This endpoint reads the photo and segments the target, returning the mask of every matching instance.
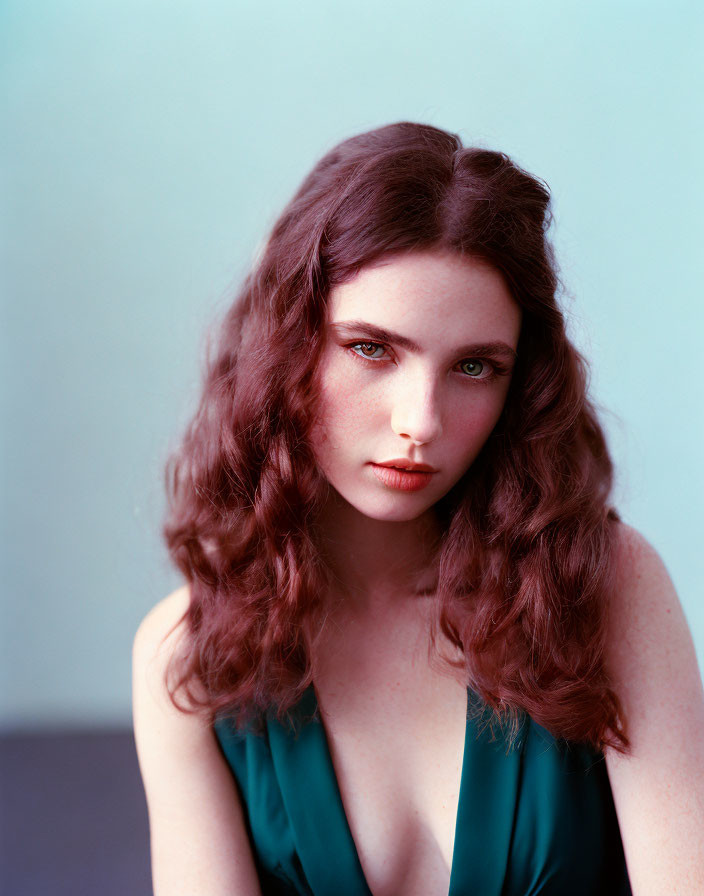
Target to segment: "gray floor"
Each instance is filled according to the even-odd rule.
[[[148,849],[148,827],[146,807],[131,731],[75,732],[62,733],[18,734],[0,736],[0,825],[0,892],[6,896],[149,896],[151,892]]]

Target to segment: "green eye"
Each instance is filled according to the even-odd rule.
[[[468,375],[472,377],[479,377],[483,371],[484,367],[483,363],[481,361],[474,359],[468,359],[461,362],[461,366]]]

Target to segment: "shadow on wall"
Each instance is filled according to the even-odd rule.
[[[0,892],[7,896],[148,896],[152,893],[150,875],[147,809],[131,730],[103,732],[31,733],[6,734],[0,737],[1,813]]]

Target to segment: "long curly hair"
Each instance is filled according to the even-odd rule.
[[[326,305],[330,289],[379,259],[416,250],[440,249],[483,259],[501,273],[523,314],[517,362],[501,418],[470,469],[436,507],[443,533],[438,548],[432,644],[439,629],[461,653],[467,681],[502,722],[509,720],[515,731],[522,711],[560,738],[625,751],[629,746],[621,705],[609,682],[604,661],[606,618],[615,578],[614,525],[620,518],[608,504],[613,468],[596,413],[587,396],[586,362],[568,339],[556,296],[560,284],[548,232],[552,220],[548,187],[500,152],[463,146],[458,136],[428,125],[399,122],[342,141],[316,164],[275,224],[260,257],[215,332],[207,357],[201,401],[166,469],[168,508],[164,532],[170,555],[191,586],[183,649],[172,659],[167,678],[172,699],[182,710],[206,709],[213,719],[226,710],[242,724],[257,724],[268,711],[284,717],[312,682],[311,650],[324,625],[325,600],[331,581],[315,535],[326,486],[308,443],[319,395],[314,374],[323,348]]]

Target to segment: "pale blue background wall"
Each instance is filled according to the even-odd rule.
[[[700,365],[704,146],[700,107],[703,17],[697,2],[384,2],[116,2],[30,3],[6,0],[0,12],[2,219],[2,623],[2,725],[121,724],[129,719],[130,646],[134,629],[149,607],[178,583],[159,540],[162,461],[194,402],[204,326],[226,299],[282,205],[317,157],[341,138],[389,121],[414,118],[458,131],[466,141],[502,149],[548,181],[554,193],[557,247],[571,304],[574,337],[593,361],[595,397],[613,413],[605,419],[620,472],[618,496],[625,517],[659,548],[681,595],[702,662],[704,647],[701,444],[704,382]]]

